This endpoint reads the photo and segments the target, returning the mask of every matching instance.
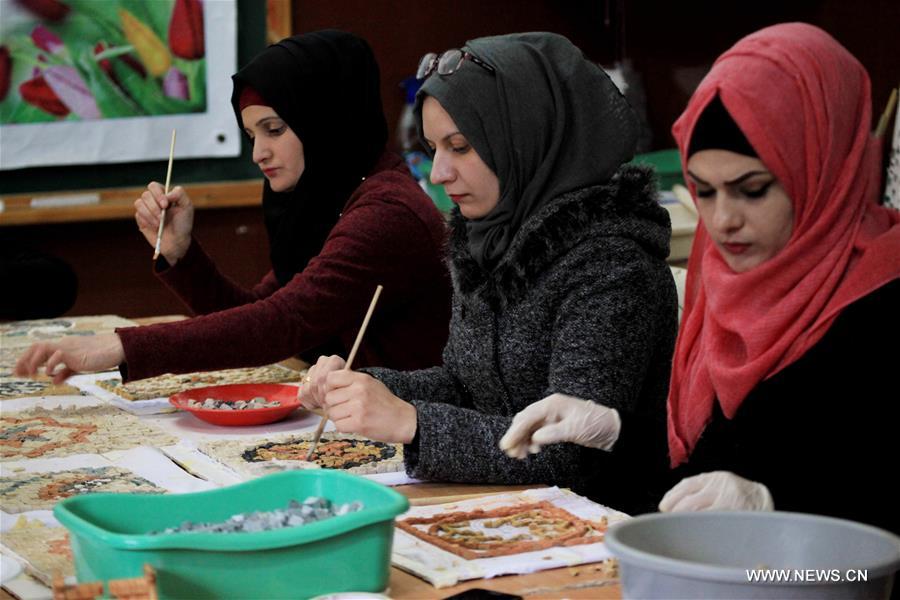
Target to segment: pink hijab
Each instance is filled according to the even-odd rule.
[[[870,82],[865,69],[849,52],[825,32],[809,24],[795,23],[771,26],[747,36],[719,57],[672,128],[686,172],[687,152],[696,123],[709,102],[717,95],[764,163],[780,181],[794,205],[793,233],[787,245],[770,260],[742,274],[730,270],[702,226],[698,228],[690,256],[684,314],[675,350],[668,404],[668,432],[671,466],[686,462],[710,419],[716,399],[729,420],[753,388],[800,358],[821,339],[844,308],[900,275],[900,213],[876,205],[880,187],[881,143],[872,137]]]

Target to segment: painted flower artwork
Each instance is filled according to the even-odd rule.
[[[0,124],[20,124],[71,120],[76,121],[205,112],[206,108],[206,64],[204,38],[203,0],[0,0],[0,8],[4,15],[0,32]]]

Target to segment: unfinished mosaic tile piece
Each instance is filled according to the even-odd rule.
[[[0,455],[3,459],[44,458],[67,456],[73,454],[100,454],[114,450],[123,450],[143,445],[159,447],[176,443],[176,438],[141,422],[134,416],[112,406],[92,406],[49,410],[40,408],[19,412],[6,412],[0,416]]]
[[[552,487],[488,495],[436,505],[414,506],[397,520],[392,549],[392,564],[430,582],[437,588],[444,588],[471,579],[489,579],[504,575],[535,573],[544,570],[585,566],[581,571],[601,572],[615,573],[610,568],[596,564],[613,557],[604,543],[606,525],[628,519],[627,515],[591,501],[570,491]]]
[[[143,400],[166,397],[185,390],[201,387],[245,383],[281,383],[298,380],[303,376],[301,372],[277,365],[269,365],[261,367],[244,368],[183,374],[168,374],[122,384],[121,377],[100,378],[96,381],[96,385],[119,396],[128,400]]]
[[[402,444],[392,444],[370,440],[362,436],[332,432],[324,434],[310,461],[304,461],[314,437],[312,432],[253,441],[241,440],[229,440],[209,442],[198,447],[202,452],[240,474],[251,477],[292,468],[324,468],[339,469],[358,474],[369,474],[395,472],[404,470]]]
[[[129,327],[137,325],[133,321],[113,315],[92,316],[18,321],[0,324],[0,345],[6,348],[15,347],[24,347],[36,342],[57,339],[69,336],[87,336],[112,332],[119,327]]]
[[[49,587],[57,575],[64,577],[75,576],[74,563],[67,530],[63,527],[48,525],[39,520],[20,516],[13,527],[2,532],[2,545],[27,562],[26,571]]]
[[[13,377],[13,369],[20,355],[30,345],[37,342],[55,340],[70,336],[90,336],[103,333],[112,333],[116,328],[135,326],[135,322],[113,315],[33,320],[10,322],[0,324],[0,400],[21,397],[71,395],[82,395],[81,391],[70,385],[54,385],[47,376],[34,379]]]
[[[0,400],[25,397],[44,396],[77,395],[84,395],[82,391],[75,387],[66,384],[56,385],[48,378],[42,377],[35,379],[12,377],[0,377]]]
[[[606,518],[598,522],[584,520],[546,501],[522,504],[488,510],[454,511],[433,515],[429,517],[412,517],[397,522],[397,527],[442,549],[467,559],[489,558],[547,549],[556,546],[561,547],[602,542],[607,526]]]
[[[108,467],[88,467],[56,472],[28,473],[4,477],[0,481],[0,504],[5,512],[14,514],[34,510],[51,509],[58,502],[66,498],[78,495],[99,492],[109,492],[163,494],[166,490],[126,469],[110,466]]]
[[[5,345],[0,345],[0,378],[4,378],[13,376],[13,370],[17,360],[23,349],[14,347],[8,347]]]

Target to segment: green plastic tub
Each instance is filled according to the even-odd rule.
[[[408,500],[397,492],[361,477],[333,470],[306,470],[278,473],[225,488],[195,493],[171,495],[95,494],[69,498],[56,505],[54,515],[69,531],[78,581],[85,582],[142,576],[145,562],[156,569],[158,593],[161,598],[300,598],[345,591],[381,592],[388,585],[394,518],[409,508]],[[234,514],[285,508],[291,499],[302,501],[310,496],[325,497],[335,503],[364,502],[363,510],[298,527],[254,533],[184,533],[147,535],[186,522],[223,522]]]

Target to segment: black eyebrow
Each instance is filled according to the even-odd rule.
[[[740,183],[753,176],[758,175],[769,175],[768,171],[750,171],[733,180],[725,182],[725,185],[735,185]]]
[[[758,175],[772,175],[766,171],[750,171],[732,180],[724,182],[725,185],[732,186],[740,183],[751,177]],[[709,183],[700,178],[688,169],[688,175],[702,185],[710,185]]]
[[[455,131],[446,135],[441,138],[441,141],[446,141],[456,135],[461,135],[463,134],[459,131]],[[426,137],[423,136],[423,140],[427,143],[433,143],[431,140]]]
[[[263,124],[268,121],[275,119],[281,120],[281,118],[276,115],[272,116],[270,116],[264,117],[256,122],[254,126],[259,126]]]
[[[689,176],[695,180],[699,183],[705,185],[710,185],[710,184],[697,176],[692,172],[689,169],[687,172]]]

